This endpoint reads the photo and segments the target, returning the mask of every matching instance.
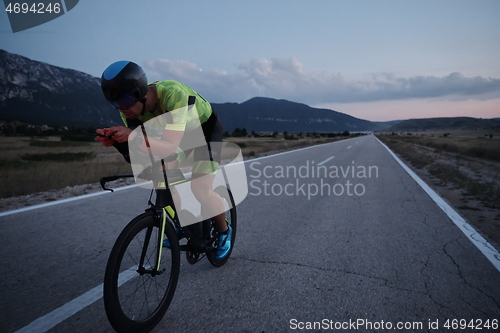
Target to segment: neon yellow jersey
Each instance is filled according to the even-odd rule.
[[[172,118],[172,122],[164,125],[164,130],[186,131],[190,131],[206,122],[212,113],[212,109],[210,103],[188,86],[176,81],[170,80],[165,80],[152,83],[156,86],[157,97],[162,113],[156,111],[152,113],[147,112],[137,118],[143,123],[164,113],[169,112]],[[190,95],[196,97],[195,102],[195,107],[188,108],[188,103]],[[127,127],[127,119],[124,114],[120,112],[121,117]]]

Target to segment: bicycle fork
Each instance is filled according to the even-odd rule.
[[[167,217],[167,209],[163,207],[162,211],[161,230],[159,237],[158,251],[157,258],[157,262],[156,271],[160,273],[160,267],[162,254],[163,244],[165,234],[165,230]]]
[[[153,227],[149,228],[146,233],[141,255],[137,272],[141,275],[146,274],[151,274],[152,277],[162,274],[166,270],[164,269],[160,270],[163,246],[163,242],[165,238],[165,231],[167,220],[167,209],[163,207],[161,215],[161,224],[159,228],[160,232],[157,239],[158,245],[156,251],[156,256],[155,267],[152,269],[147,269],[144,267],[144,263],[150,243],[151,238],[153,230]]]

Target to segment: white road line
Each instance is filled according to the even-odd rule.
[[[345,149],[349,149],[353,146],[349,146]]]
[[[431,198],[447,215],[453,222],[466,236],[486,257],[499,272],[500,270],[500,253],[490,244],[469,224],[450,206],[433,190],[419,177],[394,154],[388,147],[375,137],[390,153],[404,169],[422,188]]]
[[[332,156],[323,161],[317,164],[319,166],[320,166],[326,163],[335,157],[336,156]]]
[[[43,333],[49,330],[55,326],[101,298],[103,295],[102,291],[103,285],[101,284],[49,313],[37,319],[14,333]],[[0,217],[3,216],[53,205],[91,197],[103,194],[108,192],[99,192],[90,194],[34,206],[21,209],[0,214]],[[119,274],[119,285],[123,284],[137,275],[134,266]],[[245,161],[245,163],[255,161],[261,159],[273,157],[298,151],[336,143],[341,141],[339,141],[298,149],[277,154],[262,157]],[[127,189],[138,186],[136,184],[115,189],[115,191]],[[334,157],[332,157],[320,163],[325,163]]]
[[[98,192],[74,197],[46,203],[19,209],[0,213],[0,217],[32,210],[47,207],[54,205],[73,201],[87,198],[100,195],[107,194],[109,191],[104,191],[102,192]],[[121,187],[114,189],[114,191],[126,190],[138,186],[137,184],[130,185]]]
[[[16,333],[43,333],[47,331],[89,305],[102,298],[102,284],[47,314],[37,319],[28,325],[15,332]],[[490,245],[450,207],[400,160],[389,148],[379,141],[394,157],[398,162],[419,184],[455,223],[458,225],[455,219],[462,222],[463,227],[458,226],[492,263],[500,272],[500,254]],[[95,193],[49,203],[30,207],[23,209],[1,213],[0,216],[3,216],[62,203],[99,195],[106,193],[106,192]],[[119,285],[123,284],[137,275],[133,266],[119,275]],[[317,147],[322,145],[314,146],[262,157],[245,161],[245,163],[257,160]],[[115,191],[131,188],[138,185],[131,185],[115,189]],[[316,165],[322,165],[335,157],[333,156]],[[426,187],[439,199],[436,199],[424,188]],[[489,253],[487,255],[480,246],[481,246]],[[450,215],[450,211],[454,213],[453,218]]]
[[[274,157],[282,155],[296,152],[309,149],[315,148],[327,145],[334,144],[344,141],[346,140],[341,140],[339,141],[338,141],[322,144],[297,149],[283,152],[271,155],[269,155],[252,159],[244,161],[245,163],[250,162],[248,163],[255,161],[263,159],[268,158]]]
[[[79,196],[71,198],[59,200],[37,205],[32,206],[24,208],[0,213],[0,217],[6,216],[14,214],[55,205],[73,201],[87,198],[100,195],[107,194],[107,191],[98,192]],[[269,158],[300,151],[319,147],[340,142],[345,140],[340,140],[342,141],[337,141],[318,145],[307,147],[302,148],[284,152],[272,155],[265,156],[244,161],[244,163],[251,162],[267,158]],[[137,184],[132,184],[134,185],[130,185],[114,189],[114,191],[126,190],[138,186]]]
[[[101,284],[49,313],[39,318],[14,333],[42,333],[46,332],[60,323],[101,298],[103,295],[103,284]],[[136,271],[136,266],[134,266],[119,274],[118,285],[120,286],[139,274]]]

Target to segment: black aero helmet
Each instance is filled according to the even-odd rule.
[[[126,95],[135,97],[136,101],[140,101],[146,94],[148,89],[147,78],[145,73],[141,67],[135,63],[130,61],[118,61],[107,67],[103,73],[101,79],[101,87],[106,99],[112,103],[115,107],[116,102],[118,101]]]

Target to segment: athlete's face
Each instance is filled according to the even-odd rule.
[[[129,119],[137,119],[141,114],[143,107],[143,106],[142,102],[138,102],[140,101],[137,102],[128,108],[124,110],[122,109],[119,111],[121,112]]]

